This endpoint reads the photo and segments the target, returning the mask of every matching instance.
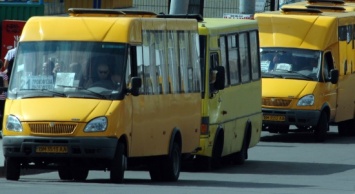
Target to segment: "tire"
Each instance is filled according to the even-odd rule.
[[[116,152],[114,157],[111,163],[110,172],[110,181],[114,183],[122,183],[124,179],[124,173],[126,169],[127,163],[127,157],[125,153],[125,145],[121,142],[119,142],[117,146]]]
[[[329,131],[329,125],[327,116],[325,112],[322,112],[319,119],[318,123],[314,131],[315,140],[318,142],[324,142],[326,139],[327,132]]]
[[[181,164],[182,160],[181,153],[181,149],[178,143],[174,142],[171,150],[171,154],[170,152],[169,155],[164,157],[163,169],[162,173],[164,181],[170,182],[177,181],[179,177],[181,169]]]
[[[237,165],[241,165],[245,163],[245,162],[248,157],[248,151],[249,147],[247,137],[245,133],[243,140],[242,145],[242,146],[240,151],[234,154],[233,159],[233,163]]]
[[[20,177],[20,169],[21,165],[18,159],[16,158],[7,157],[5,160],[5,175],[7,180],[9,180],[18,181]]]
[[[81,168],[77,169],[73,169],[72,174],[73,180],[78,181],[85,181],[87,179],[89,172],[89,170],[85,168]]]
[[[62,180],[73,180],[73,175],[70,169],[64,166],[60,166],[62,167],[59,167],[58,172],[59,178]]]

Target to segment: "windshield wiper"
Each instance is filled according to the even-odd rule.
[[[302,74],[296,71],[286,71],[289,73],[293,73],[297,75],[307,79],[310,80],[314,80],[313,77]]]
[[[262,78],[275,78],[275,77],[279,78],[283,78],[283,76],[279,74],[269,73],[262,73]]]
[[[79,86],[75,86],[61,85],[57,85],[58,87],[69,88],[73,88],[79,90],[91,92],[89,93],[92,94],[97,97],[100,98],[108,99],[107,98],[106,96],[99,93],[94,92],[83,87]],[[72,94],[67,97],[74,97]]]
[[[90,94],[93,94],[98,97],[101,98],[107,99],[107,97],[106,96],[96,92],[83,88],[80,88],[81,90],[90,92]]]
[[[65,97],[67,96],[63,93],[57,92],[52,90],[44,89],[21,89],[21,91],[32,91],[32,92],[22,95],[22,98],[28,98],[45,97],[53,97],[57,96],[61,97]],[[43,93],[44,92],[46,93]],[[51,94],[48,94],[49,93]]]

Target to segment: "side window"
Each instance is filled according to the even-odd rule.
[[[251,31],[249,34],[250,53],[251,65],[252,80],[256,80],[260,79],[260,74],[259,49],[258,32],[256,31]]]
[[[195,92],[199,92],[202,90],[201,85],[201,75],[200,56],[201,58],[200,51],[199,36],[197,32],[190,32],[190,41],[189,41],[191,45],[190,46],[190,57],[191,63],[190,61],[191,67],[189,64],[188,71],[188,77],[189,83],[191,86],[191,91]]]
[[[168,59],[169,77],[170,89],[172,93],[180,93],[180,84],[178,67],[179,63],[178,52],[178,39],[177,32],[175,31],[168,31]]]
[[[189,64],[189,47],[188,42],[189,38],[188,33],[187,31],[183,31],[178,33],[179,39],[178,37],[179,42],[179,46],[180,66],[180,71],[181,81],[180,85],[181,85],[182,92],[187,93],[189,93],[191,90],[189,82],[188,69],[190,65]]]
[[[214,72],[214,71],[219,64],[219,57],[218,53],[214,52],[211,52],[210,57],[210,72],[209,83],[212,84],[215,82],[216,78],[216,72]]]
[[[138,75],[142,80],[142,86],[140,89],[140,93],[150,95],[176,93],[188,93],[201,91],[201,77],[200,62],[199,39],[198,33],[186,31],[163,31],[143,30],[143,46],[136,46],[137,66],[137,71]]]
[[[228,54],[228,60],[229,72],[231,86],[239,83],[240,81],[239,77],[238,58],[238,50],[236,40],[236,36],[234,33],[233,35],[229,35],[227,36]]]
[[[324,57],[324,61],[323,72],[324,78],[325,80],[323,81],[329,81],[330,75],[330,70],[334,69],[333,59],[332,56],[331,52],[327,52],[328,53],[325,53]]]
[[[221,54],[221,65],[225,68],[226,72],[229,72],[227,68],[227,53],[226,40],[226,36],[221,36],[219,39],[220,50]],[[228,77],[229,73],[225,73],[225,86],[228,86]]]
[[[143,34],[143,64],[141,68],[142,69],[138,69],[139,75],[141,76],[142,80],[142,85],[141,89],[143,94],[153,94],[153,88],[152,81],[150,78],[150,73],[152,65],[151,65],[154,60],[154,54],[152,57],[152,53],[154,53],[154,40],[153,36],[152,31],[144,31]]]
[[[166,45],[166,33],[164,32],[160,32],[155,34],[156,45],[155,49],[156,67],[156,73],[157,87],[158,93],[162,93],[166,94],[169,93],[168,76],[166,56],[166,49],[165,51]]]
[[[247,32],[242,32],[244,33],[240,33],[238,37],[239,39],[238,44],[239,42],[239,49],[241,69],[241,79],[242,83],[249,82],[250,80],[250,70],[249,51],[248,36]]]
[[[143,69],[144,71],[143,65],[144,67],[143,62],[143,50],[144,46],[137,46],[136,48],[137,64],[137,76],[139,76],[142,80],[142,87],[140,87],[140,90],[139,88],[141,94],[144,94],[144,80],[143,76],[144,72]],[[145,42],[142,43],[145,44]],[[144,41],[144,38],[143,39]]]

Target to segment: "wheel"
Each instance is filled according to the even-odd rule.
[[[73,180],[73,175],[70,169],[71,168],[68,168],[64,166],[60,166],[58,170],[58,174],[61,180]]]
[[[19,180],[20,176],[20,169],[21,165],[18,159],[16,158],[7,157],[5,160],[5,175],[7,180],[12,180],[16,181]]]
[[[316,142],[324,142],[326,138],[327,133],[329,129],[329,125],[327,116],[325,112],[322,112],[320,116],[319,120],[314,132]]]
[[[119,142],[117,146],[116,152],[114,157],[111,163],[110,172],[110,178],[111,182],[116,183],[122,183],[124,179],[124,173],[127,166],[127,157],[125,153],[125,145],[121,142]]]
[[[80,168],[76,169],[73,169],[72,172],[72,176],[75,181],[85,181],[88,175],[89,171],[88,169],[84,168]]]
[[[246,160],[248,157],[248,149],[249,147],[247,137],[245,133],[243,140],[241,150],[233,155],[233,160],[234,164],[240,165],[244,164]]]
[[[181,150],[179,145],[177,144],[179,143],[174,142],[173,145],[170,155],[165,157],[165,161],[163,167],[164,167],[163,174],[164,180],[167,181],[171,182],[173,181],[177,181],[179,177],[181,169]]]

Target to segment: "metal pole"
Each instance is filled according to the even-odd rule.
[[[241,0],[240,2],[239,9],[239,13],[242,14],[254,14],[255,12],[255,0]]]
[[[187,14],[188,12],[189,0],[171,0],[170,8],[169,13],[170,14]]]

